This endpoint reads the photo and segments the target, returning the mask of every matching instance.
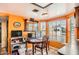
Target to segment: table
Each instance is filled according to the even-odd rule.
[[[35,47],[34,46],[35,44],[39,44],[45,42],[41,39],[29,39],[31,40],[27,40],[26,43],[26,53],[27,51],[27,43],[31,43],[32,45],[32,53],[34,56],[34,51]]]

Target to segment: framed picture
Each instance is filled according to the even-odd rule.
[[[14,22],[13,26],[16,27],[16,28],[21,26],[21,23],[19,22]]]

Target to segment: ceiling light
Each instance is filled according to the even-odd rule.
[[[34,12],[38,12],[40,10],[35,9],[31,10]]]
[[[49,13],[44,13],[41,15],[47,15]]]

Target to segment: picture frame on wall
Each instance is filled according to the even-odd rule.
[[[21,26],[21,23],[19,22],[14,22],[13,26],[17,28]]]

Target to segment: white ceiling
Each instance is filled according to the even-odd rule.
[[[77,5],[73,3],[54,3],[48,7],[44,9],[41,8],[29,3],[0,3],[0,12],[5,12],[12,13],[16,15],[23,16],[27,18],[31,18],[29,17],[41,19],[46,19],[54,17],[61,15],[63,15],[74,10],[74,7]],[[36,3],[42,6],[43,7],[49,4],[50,3]],[[39,11],[40,12],[35,12],[31,11],[34,9],[38,9]],[[49,13],[45,15],[41,15],[44,13]]]

